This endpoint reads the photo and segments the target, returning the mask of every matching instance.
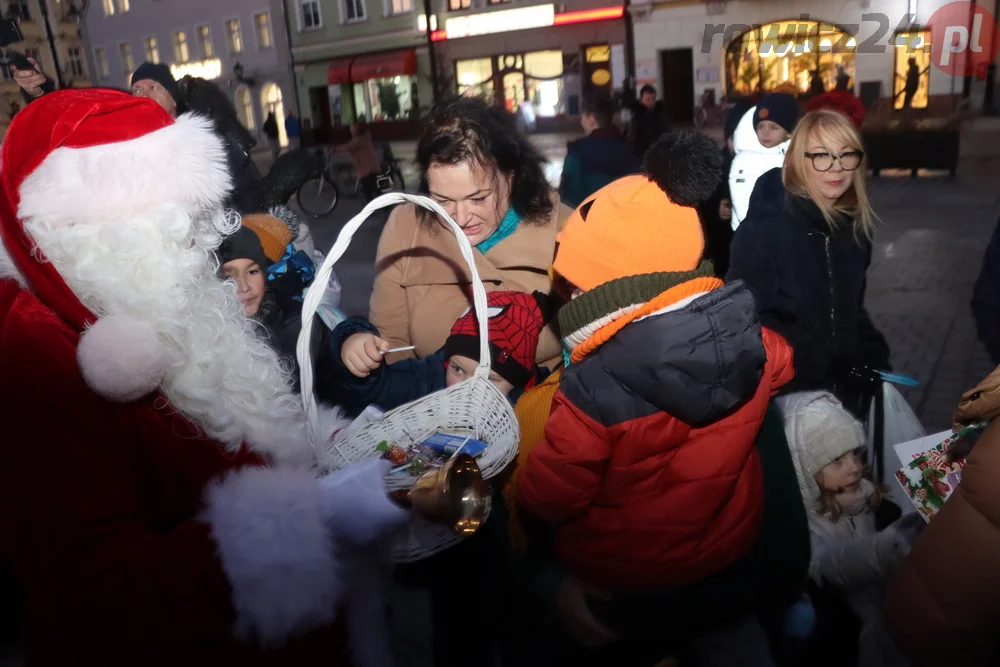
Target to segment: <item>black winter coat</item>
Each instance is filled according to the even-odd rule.
[[[731,218],[723,220],[719,214],[720,203],[725,199],[730,199],[728,176],[734,158],[724,146],[722,150],[723,166],[720,179],[715,191],[710,198],[699,204],[698,209],[705,236],[705,257],[712,262],[717,276],[721,278],[728,272],[730,248],[733,236],[732,223]]]
[[[890,351],[886,340],[875,327],[864,306],[867,269],[870,263],[872,248],[868,239],[858,237],[847,227],[832,233],[818,207],[810,200],[785,193],[781,181],[781,169],[774,169],[763,175],[755,186],[747,217],[737,230],[733,240],[727,281],[742,279],[755,296],[761,323],[783,335],[794,350],[795,379],[783,388],[785,393],[810,389],[830,389],[849,406],[853,398],[845,372],[852,368],[866,366],[878,370],[889,370]]]
[[[1000,220],[998,222],[986,251],[981,271],[975,284],[971,306],[979,337],[986,348],[994,364],[1000,365]]]

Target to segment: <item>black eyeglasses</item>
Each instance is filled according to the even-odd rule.
[[[837,156],[835,156],[827,152],[818,152],[814,153],[808,152],[804,153],[805,157],[811,159],[813,167],[816,171],[823,172],[829,171],[832,168],[835,161],[839,162],[843,170],[848,171],[853,171],[858,168],[864,156],[864,152],[859,150],[847,151]]]

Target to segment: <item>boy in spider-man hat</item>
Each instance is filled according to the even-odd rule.
[[[350,319],[336,326],[317,362],[316,392],[321,402],[339,404],[351,414],[359,413],[373,403],[386,411],[472,377],[479,362],[479,334],[474,311],[470,308],[456,321],[443,349],[423,359],[404,359],[391,364],[384,364],[384,354],[390,347],[372,324],[362,319]],[[539,372],[534,360],[540,332],[546,324],[548,307],[545,295],[538,292],[531,294],[509,291],[487,293],[488,325],[491,359],[490,379],[501,392],[513,399],[535,384]]]

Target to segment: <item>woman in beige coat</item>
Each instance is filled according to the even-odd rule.
[[[912,551],[887,587],[885,610],[887,627],[901,650],[908,655],[914,667],[994,667],[1000,664],[1000,482],[1000,390],[1000,371],[999,367],[984,381],[964,395],[955,416],[956,427],[986,420],[993,420],[969,454],[959,486],[917,540]]]
[[[431,113],[418,144],[417,159],[423,173],[423,188],[462,228],[473,247],[476,265],[487,290],[540,291],[547,293],[552,289],[548,269],[553,259],[557,233],[571,212],[559,200],[545,178],[542,156],[516,130],[509,115],[476,99],[460,98],[442,104]],[[470,272],[452,232],[434,215],[408,204],[394,209],[380,239],[376,262],[376,276],[370,304],[370,320],[393,347],[416,346],[414,351],[389,356],[389,362],[410,356],[425,357],[441,349],[454,322],[471,305]],[[536,359],[553,367],[561,357],[560,339],[550,323],[541,336]]]

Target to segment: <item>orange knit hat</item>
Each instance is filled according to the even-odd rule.
[[[704,252],[705,240],[696,205],[712,195],[721,177],[721,154],[711,139],[698,133],[684,131],[670,133],[659,140],[644,158],[644,174],[624,177],[606,186],[587,199],[572,215],[557,238],[558,249],[554,263],[555,271],[577,287],[587,291],[618,278],[652,273],[693,271],[699,266]]]
[[[254,231],[259,238],[263,251],[272,264],[281,260],[287,247],[293,240],[293,235],[286,223],[271,215],[262,213],[258,214],[247,215],[242,218],[242,224]]]

